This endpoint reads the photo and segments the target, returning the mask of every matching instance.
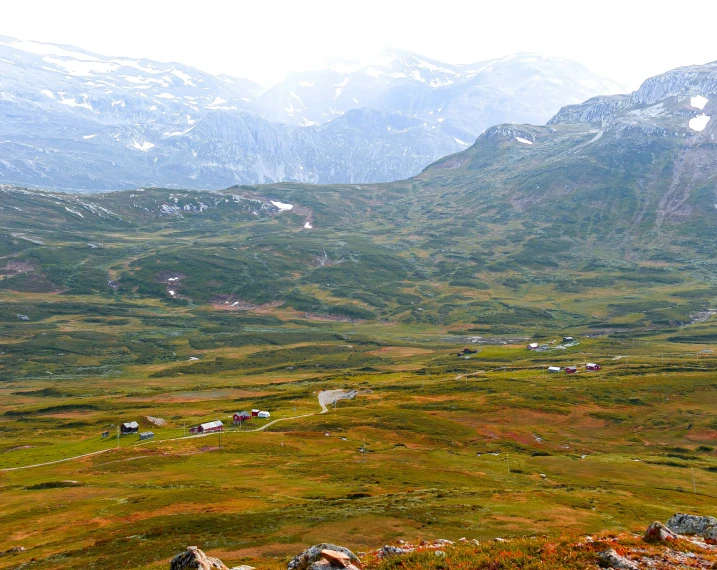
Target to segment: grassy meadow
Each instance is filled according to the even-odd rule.
[[[0,391],[0,483],[4,503],[0,518],[0,552],[21,544],[26,552],[0,557],[0,568],[15,568],[32,560],[30,568],[67,569],[100,567],[165,568],[171,555],[194,543],[231,565],[243,562],[272,568],[310,544],[329,540],[361,552],[397,539],[476,538],[593,533],[605,530],[638,530],[654,519],[664,520],[676,512],[702,512],[717,503],[717,356],[709,343],[675,342],[669,333],[647,336],[582,338],[577,346],[538,353],[527,351],[523,341],[489,345],[457,343],[446,331],[337,322],[312,322],[308,329],[322,340],[299,334],[292,344],[225,346],[192,351],[200,360],[127,365],[118,375],[58,377],[49,374],[2,382]],[[356,388],[360,394],[320,415],[317,392],[337,388]],[[186,427],[216,418],[229,425],[223,436],[183,438]],[[134,420],[156,433],[155,441],[139,442],[137,436],[115,437],[117,423]],[[547,374],[546,365],[583,364],[594,360],[604,366],[600,372]],[[271,420],[252,419],[239,429],[230,425],[232,412],[254,408],[271,410]],[[84,458],[25,469],[7,470],[105,450]],[[253,431],[273,420],[315,414],[270,425],[263,431]],[[691,334],[708,336],[709,323],[701,323]],[[477,351],[468,358],[455,356],[465,345]],[[167,427],[154,427],[146,417],[167,419]],[[92,322],[98,332],[116,325]],[[102,440],[100,433],[108,428],[114,437]]]

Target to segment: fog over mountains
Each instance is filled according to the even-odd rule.
[[[269,90],[244,79],[206,73],[180,64],[102,56],[81,49],[0,37],[0,182],[35,187],[72,190],[105,190],[152,186],[176,188],[217,189],[240,183],[265,183],[283,181],[319,183],[379,182],[410,177],[438,158],[468,147],[482,131],[494,124],[509,122],[544,124],[565,104],[579,103],[595,95],[609,95],[624,91],[618,84],[595,75],[576,62],[524,53],[469,65],[450,65],[398,50],[387,50],[367,62],[337,61],[317,71],[293,74]]]

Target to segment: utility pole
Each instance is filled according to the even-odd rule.
[[[696,493],[696,484],[694,468],[692,468],[693,487],[693,491],[695,495]]]
[[[186,437],[186,423],[183,423],[183,437]]]
[[[224,430],[220,429],[219,430],[218,432],[219,436],[219,446],[221,449],[221,441],[222,431]]]

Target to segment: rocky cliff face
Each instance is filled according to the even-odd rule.
[[[717,99],[717,61],[706,65],[682,67],[648,79],[634,92],[628,95],[606,96],[595,97],[578,105],[564,106],[547,124],[564,124],[581,123],[610,125],[622,121],[631,116],[644,118],[659,117],[663,119],[672,114],[680,114],[680,107],[686,107],[702,112],[710,99]]]

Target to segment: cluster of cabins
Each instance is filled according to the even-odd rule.
[[[119,427],[120,435],[125,435],[138,434],[140,440],[146,440],[153,439],[155,435],[152,431],[143,432],[139,433],[139,424],[135,421],[131,422],[126,422],[122,423]],[[110,434],[109,430],[102,432],[102,438],[104,439],[108,438]]]
[[[261,418],[265,419],[270,417],[270,413],[268,411],[264,411],[257,409],[252,409],[251,413],[244,411],[235,413],[233,416],[233,424],[236,425],[240,424],[244,421],[250,420],[252,418]]]
[[[552,341],[547,344],[540,344],[536,342],[529,343],[527,346],[527,349],[532,351],[541,352],[554,349],[554,348],[563,349],[570,347],[575,346],[580,343],[572,336],[564,336],[560,345],[555,346],[556,341]]]
[[[209,421],[190,428],[189,433],[194,435],[199,434],[205,434],[224,431],[224,425],[221,420]],[[140,440],[146,440],[154,438],[154,432],[139,432],[139,425],[136,421],[120,423],[120,435],[138,434]],[[236,425],[253,418],[268,418],[271,416],[270,412],[254,409],[249,412],[244,411],[233,414],[233,424]],[[103,438],[109,437],[110,432],[106,431],[101,433]]]
[[[557,373],[564,371],[568,374],[573,374],[578,372],[578,366],[568,366],[564,368],[557,366],[548,366],[548,372]],[[599,364],[591,363],[587,363],[585,366],[586,371],[597,371],[601,370],[601,366]]]

